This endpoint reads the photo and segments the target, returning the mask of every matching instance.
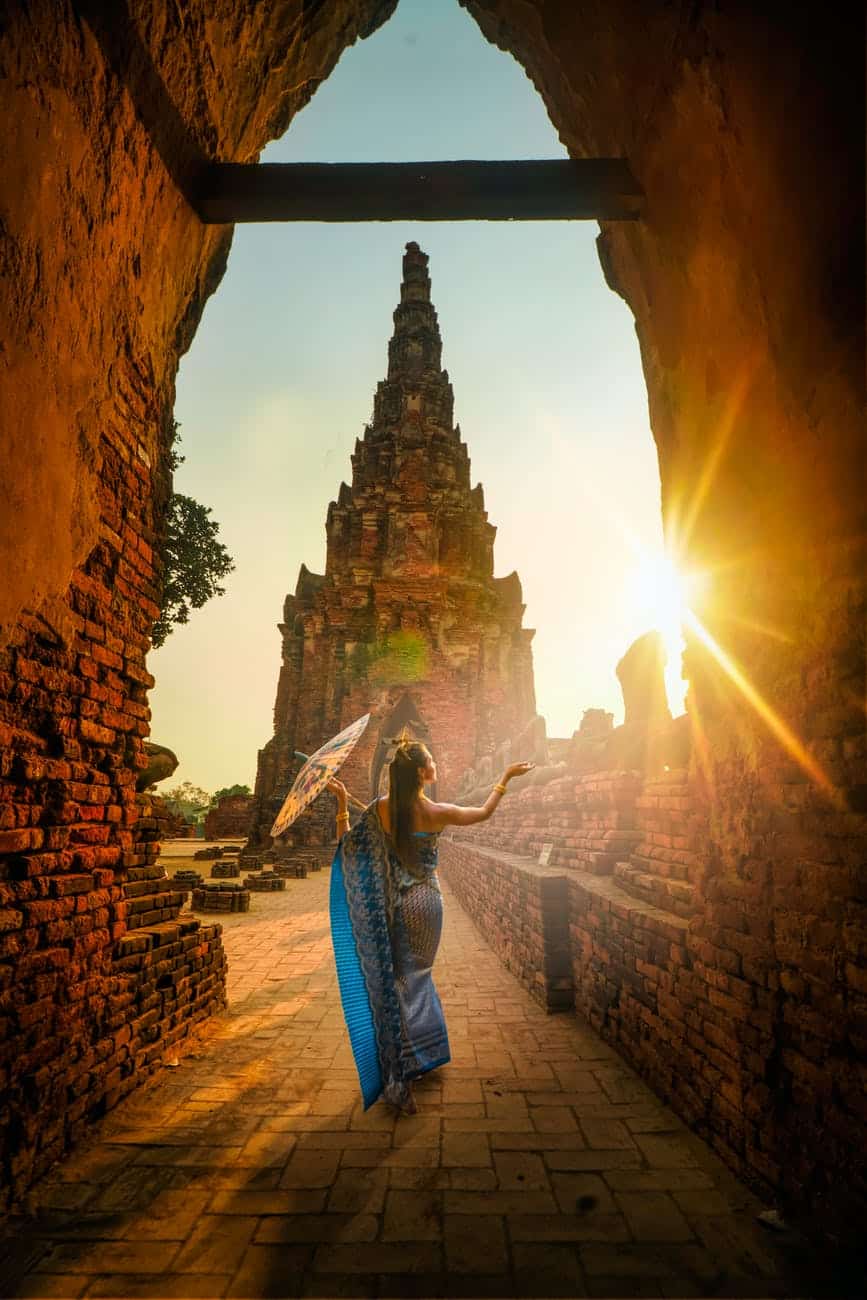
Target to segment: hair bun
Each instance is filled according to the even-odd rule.
[[[416,742],[405,726],[398,737],[392,738],[387,742],[398,750],[406,753]]]

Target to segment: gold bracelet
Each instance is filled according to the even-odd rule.
[[[506,791],[506,787],[503,783],[498,783],[493,786],[494,790],[499,792],[501,795],[505,795]]]
[[[348,813],[337,813],[337,822],[340,823],[344,821],[349,824],[350,820],[350,817]]]

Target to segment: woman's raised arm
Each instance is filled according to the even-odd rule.
[[[512,778],[524,775],[533,769],[535,764],[528,762],[521,762],[509,765],[498,784],[494,785],[485,803],[478,807],[468,807],[451,804],[436,803],[431,810],[436,821],[444,827],[450,825],[471,825],[488,820],[493,814],[506,790],[507,784]]]

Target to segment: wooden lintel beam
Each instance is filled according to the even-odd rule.
[[[418,162],[409,163],[263,164],[211,163],[203,170],[193,203],[203,223],[295,221],[349,222],[370,221],[551,220],[591,219],[634,220],[641,216],[642,191],[623,158],[579,160],[479,161]]]

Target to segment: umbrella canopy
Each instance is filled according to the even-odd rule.
[[[277,837],[284,833],[319,794],[340,769],[368,725],[371,714],[367,713],[348,726],[309,757],[299,772],[271,828],[271,837]]]

